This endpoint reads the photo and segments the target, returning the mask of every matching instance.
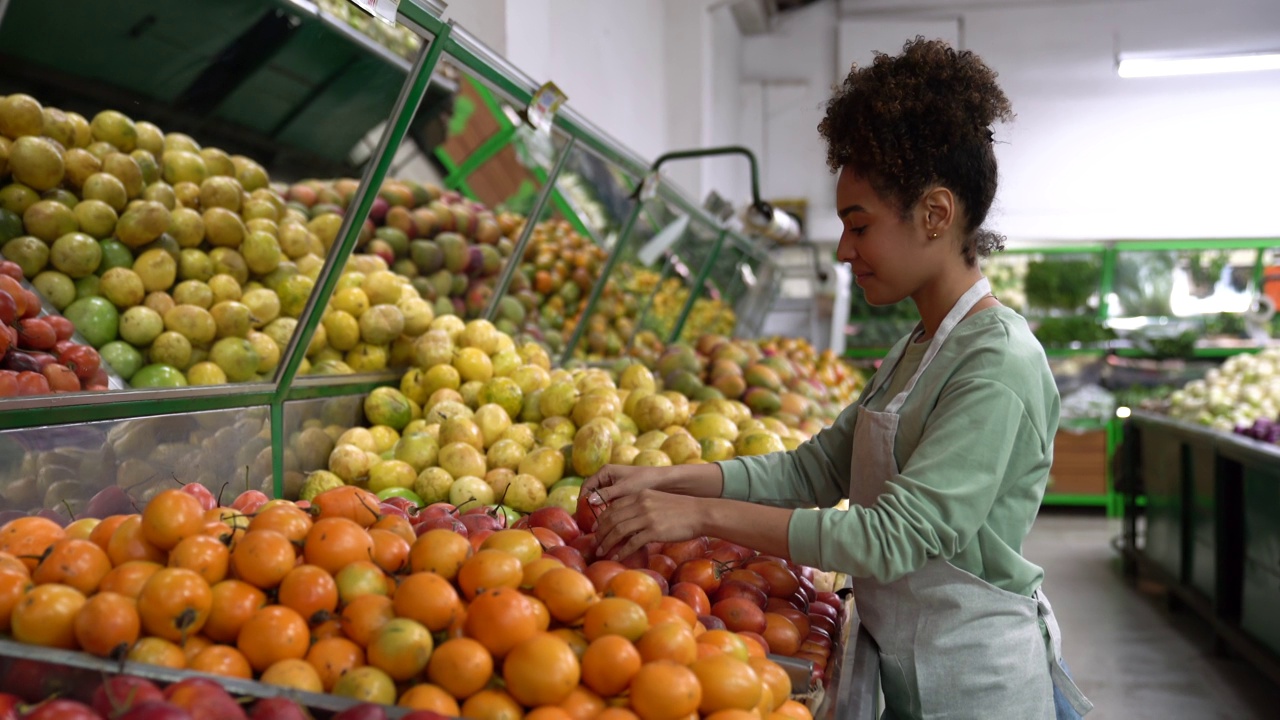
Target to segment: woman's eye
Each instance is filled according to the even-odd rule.
[[[849,230],[854,234],[860,237],[864,235],[867,229],[867,226],[863,226],[859,227],[854,227]]]

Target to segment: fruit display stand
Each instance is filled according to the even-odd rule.
[[[1280,602],[1280,576],[1277,572],[1277,520],[1280,516],[1280,454],[1275,445],[1146,412],[1137,412],[1125,422],[1123,442],[1118,452],[1120,483],[1125,492],[1124,546],[1128,574],[1148,576],[1163,584],[1173,606],[1187,608],[1207,623],[1214,633],[1219,650],[1229,650],[1274,679],[1280,679],[1280,634],[1273,611]]]
[[[207,521],[221,526],[215,530],[232,539],[239,533],[252,537],[254,532],[241,526],[235,515],[246,520],[265,516],[259,513],[270,497],[297,497],[304,482],[326,480],[319,471],[308,478],[303,469],[336,467],[331,450],[334,439],[324,431],[332,427],[363,431],[365,435],[374,436],[362,423],[377,426],[404,425],[411,407],[393,387],[404,382],[404,373],[370,367],[368,372],[309,374],[310,355],[317,358],[317,367],[323,365],[318,352],[338,351],[317,338],[326,338],[329,328],[323,323],[332,299],[340,287],[349,290],[350,269],[358,264],[392,284],[383,289],[395,289],[396,297],[403,297],[411,280],[379,269],[394,264],[380,255],[353,254],[357,246],[373,248],[375,242],[384,238],[373,234],[379,229],[372,219],[403,218],[411,203],[402,198],[407,186],[388,186],[391,162],[410,130],[430,84],[433,70],[446,53],[456,66],[464,68],[493,92],[518,106],[530,101],[537,85],[484,49],[463,31],[441,22],[416,0],[401,2],[398,19],[428,40],[407,77],[386,124],[377,150],[373,153],[360,181],[334,181],[331,185],[297,185],[297,198],[326,191],[342,203],[311,202],[335,206],[302,216],[312,222],[321,222],[307,232],[318,235],[322,227],[328,240],[322,261],[318,252],[305,272],[287,275],[287,278],[306,277],[309,281],[280,286],[293,289],[279,294],[276,299],[292,308],[288,330],[270,339],[279,346],[279,361],[263,370],[262,362],[254,363],[255,371],[245,374],[244,381],[203,386],[182,384],[176,387],[134,387],[114,392],[63,393],[48,396],[7,397],[0,399],[0,493],[7,527],[6,547],[14,550],[23,566],[39,573],[42,553],[27,553],[17,549],[40,539],[19,528],[62,526],[77,517],[76,534],[98,527],[98,517],[119,516],[121,523],[113,564],[137,551],[144,554],[159,549],[159,545],[148,545],[143,541],[160,517],[171,517],[162,508],[171,502],[190,505],[193,501],[222,518]],[[682,230],[671,255],[663,255],[663,268],[683,262],[681,253],[700,262],[698,277],[687,286],[668,339],[679,337],[697,311],[697,302],[711,294],[706,288],[714,288],[715,293],[742,300],[760,293],[760,279],[769,277],[768,259],[753,250],[751,244],[731,233],[695,206],[674,188],[660,182],[653,196],[633,204],[612,243],[603,248],[605,262],[591,285],[593,294],[582,315],[589,318],[603,291],[602,288],[621,265],[622,250],[650,240],[682,216],[699,228],[685,237]],[[681,368],[709,364],[719,349],[727,354],[721,359],[736,365],[759,361],[751,378],[752,392],[743,398],[754,406],[760,405],[763,420],[755,420],[746,402],[732,407],[744,425],[748,420],[756,424],[741,433],[747,442],[741,452],[779,450],[785,447],[779,434],[787,434],[787,442],[797,443],[822,426],[823,419],[830,420],[834,397],[827,390],[838,388],[843,395],[856,389],[856,377],[829,358],[806,357],[804,361],[812,374],[797,377],[797,365],[787,355],[802,352],[791,343],[773,343],[763,349],[750,343],[734,345],[724,337],[698,336],[700,356],[685,348],[673,356]],[[225,177],[239,183],[241,194],[224,198],[226,202],[252,203],[259,200],[258,211],[267,212],[267,205],[272,205],[274,214],[304,211],[291,205],[287,210],[276,207],[270,196],[282,203],[285,196],[307,207],[312,207],[293,198],[294,192],[267,186],[266,168],[238,155],[234,159],[221,150],[202,148],[191,137],[169,137],[170,148],[164,149],[166,138],[156,126],[145,126],[119,114],[101,113],[101,107],[92,108],[97,129],[83,117],[83,127],[97,136],[98,150],[122,167],[132,167],[120,157],[130,143],[129,138],[141,128],[146,136],[146,143],[170,159],[164,167],[150,167],[164,178],[167,173],[175,187],[186,182],[196,189],[182,188],[184,209],[202,203],[207,211],[226,210],[212,195],[204,197],[204,180],[210,180],[202,170],[196,179],[204,179],[198,184],[183,174],[192,167],[204,167],[206,156],[210,162],[227,161]],[[578,117],[569,107],[555,115],[551,145],[560,149],[530,208],[531,217],[540,218],[560,174],[575,152],[587,151],[614,169],[615,179],[629,177],[638,185],[646,164]],[[67,115],[68,145],[58,146],[32,132],[17,133],[23,152],[35,147],[44,155],[83,150],[85,154],[94,155],[74,139],[79,126]],[[805,617],[821,617],[829,644],[791,650],[825,664],[830,652],[842,656],[847,645],[830,643],[830,635],[835,634],[837,610],[827,609]],[[479,314],[494,317],[516,274],[516,262],[500,265],[487,302],[479,305]],[[0,119],[8,110],[28,112],[33,106],[54,131],[62,128],[60,110],[42,108],[34,99],[11,95],[0,101]],[[480,212],[474,207],[456,203],[451,207],[435,208],[448,215],[451,227],[467,218],[465,224],[503,231],[495,216],[474,217]],[[507,227],[513,258],[522,257],[535,230],[535,222]],[[670,462],[668,451],[674,456],[677,450],[694,459],[702,450],[687,431],[668,449],[653,449],[651,458],[660,456]],[[42,189],[52,193],[47,201],[69,208],[82,199],[55,182]],[[652,403],[657,410],[654,427],[669,427],[675,417],[673,401],[665,397]],[[16,181],[5,189],[37,176],[23,153],[13,155]],[[183,632],[168,628],[166,634],[185,644],[189,616],[185,611],[172,620]],[[53,588],[60,583],[37,581],[32,592],[49,589],[44,595],[70,597],[72,588]],[[525,343],[520,349],[544,361],[544,371],[550,369],[550,357],[533,343]],[[282,505],[279,512],[309,523],[312,520],[301,511],[304,505]],[[121,210],[150,209],[146,203],[162,204],[165,195],[153,200],[134,197],[141,202],[132,206],[122,202]],[[758,596],[761,615],[765,601],[764,589],[748,584],[738,591]],[[760,576],[749,568],[754,559],[738,557],[747,566],[733,571],[743,578]],[[476,247],[465,249],[465,265],[478,267],[473,259],[486,254]],[[834,679],[844,674],[840,661],[820,670]],[[22,207],[23,213],[12,213],[24,221],[20,227],[27,231],[40,225],[26,223],[25,211],[44,198]],[[27,199],[36,191],[19,187],[4,197]],[[563,464],[565,451],[549,447],[545,456]],[[829,685],[828,703],[844,693],[843,685]],[[355,448],[366,465],[374,454],[353,444],[338,448]],[[49,656],[62,673],[77,663]],[[154,246],[155,258],[173,257],[166,245]],[[781,635],[798,647],[797,625]],[[230,221],[232,227],[268,218],[251,216]],[[151,525],[124,518],[148,511]],[[245,286],[244,291],[270,289],[266,277],[255,279],[263,288]],[[11,583],[22,582],[11,570],[0,572]],[[380,565],[374,566],[376,576],[385,582],[384,572],[392,572]],[[583,453],[572,468],[585,475]],[[794,576],[791,569],[764,558],[763,561]],[[739,639],[733,648],[745,654],[750,647]],[[642,376],[654,382],[648,370],[627,376],[638,380]],[[457,309],[459,298],[436,298]],[[505,398],[495,397],[492,405],[513,415],[514,411],[497,404]],[[142,590],[155,599],[168,596],[160,591]],[[147,155],[129,156],[135,164],[147,159]],[[537,534],[515,530],[526,541]],[[50,205],[55,220],[66,214]],[[323,493],[308,495],[323,506]],[[733,445],[726,438],[712,438],[721,441],[717,447]],[[32,603],[31,614],[48,608]],[[59,264],[71,268],[67,257],[59,257]],[[253,693],[251,686],[235,686],[247,694]],[[790,427],[780,419],[789,415],[794,423]],[[170,183],[155,182],[157,193]],[[190,164],[186,170],[176,167],[179,160]],[[371,353],[391,353],[387,345]],[[796,576],[791,579],[800,588],[807,588]],[[64,539],[85,542],[79,534]],[[361,286],[376,294],[374,283]],[[814,399],[791,390],[805,389]],[[75,646],[67,639],[61,639],[62,647]],[[330,369],[342,362],[338,359],[329,360]],[[99,654],[108,655],[112,648],[99,648]],[[34,627],[28,614],[23,627]],[[356,491],[357,487],[343,485],[342,491]],[[153,163],[159,156],[146,149]],[[720,260],[711,249],[721,247]],[[479,502],[473,494],[463,502]],[[472,325],[481,331],[493,325]],[[745,389],[746,383],[737,388],[735,397]],[[254,661],[254,670],[260,671],[262,663]],[[459,354],[480,348],[467,346]],[[173,568],[166,578],[185,568]],[[313,9],[306,3],[299,4],[305,11]],[[462,320],[452,324],[461,332]],[[105,542],[117,539],[115,530]],[[321,702],[314,705],[319,711],[326,708]],[[317,507],[317,514],[324,516],[324,507]],[[203,650],[177,648],[201,654]],[[227,184],[218,179],[208,185]],[[237,281],[235,291],[240,292],[242,283]],[[585,322],[577,326],[582,336]],[[266,230],[264,222],[253,226]],[[486,334],[485,341],[499,338]],[[287,540],[282,545],[294,552]],[[343,492],[342,496],[365,497]],[[724,328],[733,332],[733,322]],[[486,355],[485,365],[494,362]],[[300,614],[298,623],[307,626]],[[383,364],[395,366],[384,357]],[[260,637],[275,638],[271,632]],[[83,324],[86,329],[94,329],[92,324]],[[655,223],[649,217],[663,217]],[[188,521],[197,516],[182,515]],[[835,608],[823,601],[823,608]],[[735,424],[732,437],[739,434]],[[364,366],[351,367],[354,370],[366,369]],[[393,520],[397,516],[384,509]],[[125,531],[124,523],[133,522]],[[706,247],[708,254],[698,255]]]

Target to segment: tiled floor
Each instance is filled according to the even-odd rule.
[[[1123,580],[1111,541],[1120,531],[1120,522],[1095,516],[1044,514],[1039,518],[1023,553],[1046,569],[1045,588],[1063,629],[1065,657],[1079,685],[1096,707],[1089,720],[1172,720],[1280,718],[1280,689],[1241,661],[1213,656],[1210,637],[1203,625],[1189,612],[1170,614],[1161,596],[1148,585],[1135,586]]]

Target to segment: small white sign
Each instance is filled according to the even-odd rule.
[[[550,134],[556,113],[568,98],[553,82],[546,82],[533,95],[529,105],[526,110],[526,116],[529,122],[538,132]]]
[[[349,0],[354,4],[361,9],[390,24],[395,24],[396,22],[399,0]]]

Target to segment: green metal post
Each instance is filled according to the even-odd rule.
[[[1253,281],[1254,291],[1259,294],[1262,293],[1265,280],[1266,254],[1266,249],[1258,248],[1253,275]]]
[[[667,342],[669,344],[676,342],[680,336],[697,299],[712,270],[720,252],[728,231],[722,228],[715,240],[709,256],[700,269],[690,289],[690,293],[680,313]]]
[[[384,132],[373,162],[369,164],[338,235],[340,239],[334,246],[301,316],[306,319],[296,329],[284,354],[285,362],[278,377],[272,405],[273,478],[277,492],[283,487],[283,459],[284,449],[283,404],[332,293],[342,273],[342,269],[355,247],[364,221],[368,215],[382,183],[428,88],[433,70],[443,53],[452,27],[450,23],[443,26],[420,57],[392,110],[393,121]]]
[[[564,366],[573,358],[573,354],[585,331],[587,323],[597,304],[605,286],[620,258],[643,205],[638,198],[606,260],[605,264],[591,290],[587,303],[561,356],[560,365]]]
[[[554,188],[554,181],[563,168],[576,142],[575,138],[571,137],[561,153],[549,176],[548,182],[544,184],[536,199],[514,248],[504,265],[483,317],[490,322],[496,316],[500,301],[505,296],[514,275],[524,255],[525,250],[537,223],[536,219],[540,217]]]

